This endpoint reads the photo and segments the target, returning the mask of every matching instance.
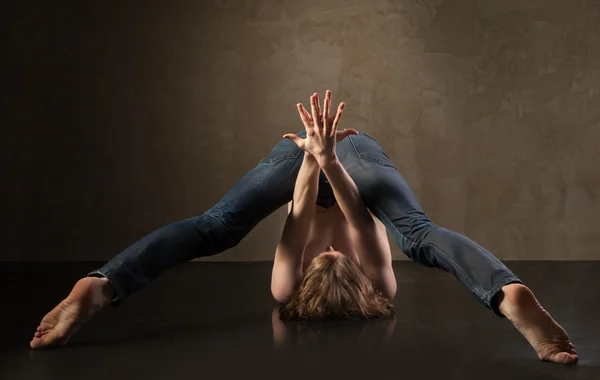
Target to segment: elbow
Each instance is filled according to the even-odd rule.
[[[273,296],[276,302],[283,305],[288,303],[291,299],[291,297],[289,296],[273,293]]]
[[[303,277],[301,263],[297,263],[293,260],[286,259],[285,254],[287,252],[284,245],[278,247],[271,277],[271,293],[276,301],[279,303],[286,303],[290,301],[299,285],[300,285]]]
[[[273,278],[271,284],[271,293],[275,300],[280,304],[284,304],[289,302],[293,297],[300,284],[301,279],[298,275],[294,276],[286,275],[287,276],[275,277]]]
[[[386,298],[390,301],[394,300],[397,290],[397,282],[391,265],[375,265],[371,266],[365,265],[363,268],[365,274],[372,284],[373,288],[379,291]]]
[[[381,289],[382,295],[390,301],[393,301],[397,292],[397,285],[394,281],[394,283],[388,284],[383,284],[380,289]]]
[[[273,296],[276,301],[280,304],[284,304],[290,301],[292,297],[293,293],[293,292],[288,289],[285,289],[285,287],[279,286],[275,285],[277,284],[272,284],[271,289],[272,296]]]

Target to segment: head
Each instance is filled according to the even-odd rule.
[[[280,318],[285,319],[316,319],[320,320],[335,319],[365,319],[394,316],[395,310],[393,306],[389,301],[373,288],[371,281],[366,277],[356,263],[332,247],[328,247],[326,251],[315,257],[307,269],[301,285],[290,301],[282,306],[280,310]]]

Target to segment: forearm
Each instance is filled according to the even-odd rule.
[[[375,223],[361,197],[358,189],[355,183],[346,171],[336,156],[326,160],[320,160],[320,165],[332,188],[337,202],[344,215],[351,226],[359,229],[372,228],[376,227]]]
[[[296,218],[308,219],[310,221],[314,216],[316,209],[316,204],[318,193],[318,182],[320,170],[320,166],[316,159],[305,152],[302,165],[299,171],[294,188],[293,201],[291,214]]]

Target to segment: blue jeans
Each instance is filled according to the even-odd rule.
[[[114,288],[116,295],[112,305],[117,305],[134,292],[141,289],[174,266],[198,257],[215,255],[235,246],[263,219],[292,200],[296,178],[303,160],[303,152],[293,141],[285,139],[276,145],[268,155],[230,189],[220,201],[202,215],[166,225],[145,236],[119,254],[101,268],[87,275],[107,278]],[[500,316],[494,297],[503,286],[512,283],[522,283],[503,263],[487,250],[465,236],[435,225],[425,214],[409,185],[377,141],[363,132],[350,136],[337,144],[336,151],[339,160],[356,184],[368,208],[382,222],[400,250],[413,261],[429,267],[436,267],[448,272],[458,279],[479,302]],[[325,177],[321,171],[317,204],[328,207],[334,202],[333,193]],[[304,139],[307,134],[304,130],[296,134]]]

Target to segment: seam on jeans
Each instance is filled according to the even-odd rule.
[[[414,242],[407,238],[391,221],[385,212],[375,204],[373,204],[373,208],[375,208],[379,210],[384,215],[385,215],[388,220],[389,224],[391,224],[395,232],[397,232],[403,238],[411,244],[410,250],[411,249],[415,246],[415,245],[419,247],[421,245],[419,244]]]
[[[303,150],[301,149],[294,143],[298,149],[298,151],[295,155],[291,153],[282,153],[270,158],[269,157],[273,152],[274,148],[258,163],[277,163],[285,160],[296,159],[299,157]],[[297,137],[302,137],[301,135],[307,131],[305,129],[295,133]],[[276,146],[280,144],[287,139],[282,139]]]
[[[348,136],[348,137],[355,152],[358,156],[360,159],[360,155],[356,147],[352,136]]]
[[[361,133],[370,139],[378,143],[379,143],[377,140],[366,133],[364,132]]]
[[[266,157],[261,160],[260,163],[278,163],[287,160],[293,160],[297,159],[300,155],[302,151],[302,149],[298,148],[298,152],[296,154],[288,153],[283,153],[270,158]]]
[[[368,157],[359,152],[358,148],[357,148],[352,136],[348,136],[348,137],[355,152],[359,158],[360,159],[374,163],[383,167],[389,167],[394,168],[398,170],[396,166],[392,164],[386,162],[380,161],[375,160]],[[376,143],[378,142],[374,140]]]
[[[486,300],[490,297],[488,292],[486,290],[473,280],[473,278],[466,273],[457,263],[448,256],[441,250],[430,243],[426,243],[421,246],[428,246],[433,248],[438,251],[441,255],[453,268],[459,272],[459,273],[465,280],[477,293],[481,297]]]

